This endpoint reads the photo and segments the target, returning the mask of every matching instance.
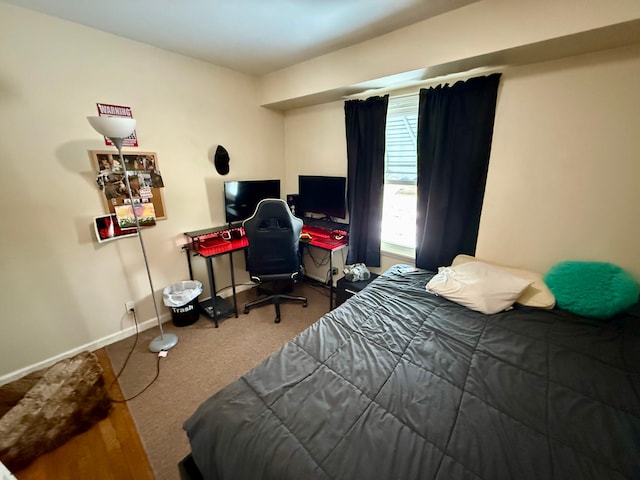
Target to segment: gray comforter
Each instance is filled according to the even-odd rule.
[[[483,315],[427,293],[424,288],[432,273],[396,265],[358,295],[320,319],[253,370],[204,402],[185,424],[195,462],[205,479],[448,479],[640,479],[640,317],[626,314],[607,323],[592,321],[564,312],[520,308],[494,315]]]

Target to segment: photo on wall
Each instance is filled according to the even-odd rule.
[[[137,230],[134,228],[124,229],[119,226],[116,216],[117,215],[112,214],[106,215],[94,217],[93,224],[97,242],[102,243],[118,239],[137,235]]]
[[[139,226],[150,226],[155,225],[156,221],[154,207],[152,203],[148,202],[149,203],[136,203],[133,207],[129,204],[115,207],[117,223],[121,229],[134,228],[136,227],[136,217],[137,215]]]

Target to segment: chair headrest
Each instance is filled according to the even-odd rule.
[[[264,199],[259,202],[253,215],[244,221],[243,224],[257,219],[265,221],[274,226],[283,226],[283,224],[290,224],[292,220],[296,219],[291,212],[286,202],[281,199]]]

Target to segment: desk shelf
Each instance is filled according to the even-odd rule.
[[[211,298],[200,302],[199,301],[201,312],[213,319],[218,318],[225,318],[235,314],[237,315],[233,304],[226,299],[216,295],[216,300],[214,303]]]

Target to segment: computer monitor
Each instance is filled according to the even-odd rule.
[[[299,188],[298,205],[299,211],[303,214],[309,213],[344,219],[346,216],[346,177],[300,175],[298,179],[298,184]]]
[[[230,181],[224,182],[224,200],[226,223],[240,222],[252,216],[258,203],[263,199],[268,198],[280,198],[280,180],[253,180],[249,181]]]

